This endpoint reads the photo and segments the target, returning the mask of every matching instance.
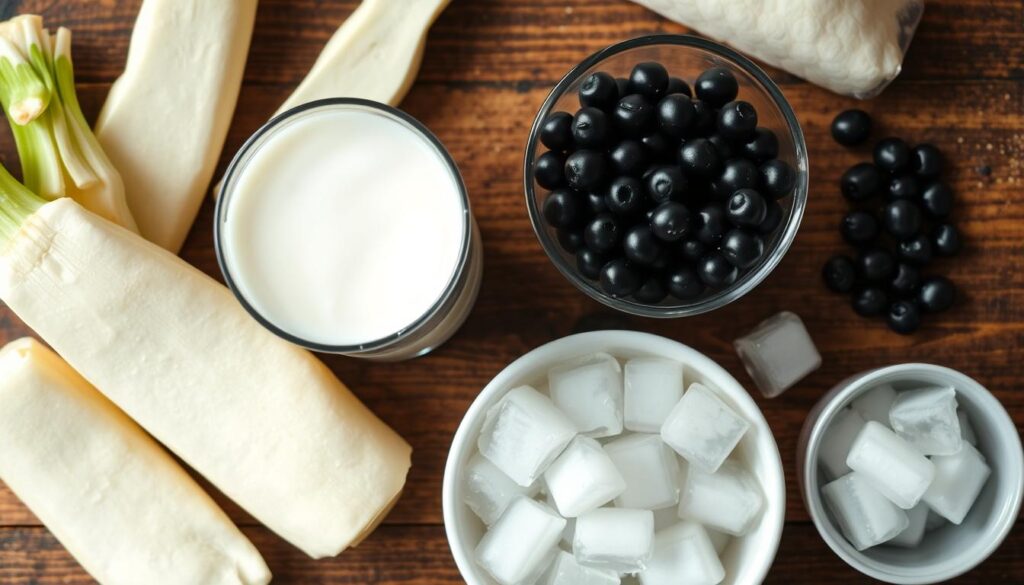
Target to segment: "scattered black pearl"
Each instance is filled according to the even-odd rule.
[[[611,296],[617,298],[629,296],[638,290],[641,284],[640,273],[623,258],[616,258],[605,264],[601,269],[599,279],[602,289]]]
[[[676,94],[682,94],[692,98],[693,96],[691,88],[687,82],[677,77],[670,77],[666,91],[667,95]]]
[[[692,218],[690,211],[685,205],[670,201],[661,204],[654,209],[650,222],[651,228],[655,236],[666,242],[676,242],[688,236],[691,230]]]
[[[914,332],[920,327],[921,321],[920,310],[914,302],[910,301],[897,301],[890,306],[886,317],[889,328],[900,334],[907,335]]]
[[[561,228],[557,232],[557,238],[560,245],[566,252],[574,254],[584,247],[583,232],[578,230]]]
[[[580,87],[578,92],[580,104],[585,107],[594,107],[605,111],[610,110],[624,93],[620,93],[619,88],[614,77],[604,72],[596,72],[586,77]]]
[[[695,91],[698,98],[714,107],[720,107],[733,100],[737,97],[739,88],[737,80],[731,71],[724,67],[716,67],[704,71],[698,77],[695,84]]]
[[[642,265],[651,265],[655,263],[662,251],[661,245],[649,226],[641,224],[629,229],[623,241],[623,247],[626,258],[632,262]]]
[[[719,133],[726,138],[733,141],[744,143],[754,138],[758,120],[757,112],[750,103],[737,99],[726,104],[718,111],[716,127]]]
[[[606,206],[614,214],[627,217],[637,215],[643,210],[645,194],[645,189],[640,180],[633,177],[620,177],[612,181],[605,197]]]
[[[842,293],[849,293],[856,284],[857,272],[853,262],[849,257],[842,255],[836,255],[829,259],[824,266],[822,274],[824,282],[829,289],[835,292]]]
[[[657,116],[660,130],[670,136],[681,139],[687,135],[694,121],[695,115],[693,102],[687,96],[680,94],[670,94],[661,99],[657,106]]]
[[[542,144],[551,150],[556,151],[567,151],[573,147],[572,128],[573,116],[566,112],[556,112],[549,115],[542,124],[540,131],[540,139]]]
[[[721,252],[710,252],[701,259],[697,265],[697,273],[701,281],[707,286],[713,289],[720,289],[733,283],[738,278],[738,270]]]
[[[924,211],[932,218],[941,219],[947,217],[952,212],[954,201],[954,196],[952,191],[946,184],[937,181],[928,185],[921,194],[921,205]]]
[[[740,269],[746,270],[756,264],[763,254],[764,250],[763,240],[759,236],[740,229],[732,229],[723,237],[721,248],[722,253],[731,264]]]
[[[701,258],[705,255],[708,250],[708,246],[696,239],[690,239],[682,242],[682,243],[678,248],[679,256],[692,263],[696,263]]]
[[[714,179],[711,184],[711,189],[715,196],[721,199],[726,199],[738,190],[745,189],[754,189],[759,185],[760,175],[759,168],[751,161],[744,158],[735,158],[726,161],[718,178]]]
[[[955,226],[947,223],[936,226],[932,234],[932,242],[934,253],[939,256],[948,257],[954,256],[959,253],[962,244],[959,233]]]
[[[917,301],[923,311],[930,313],[936,313],[944,311],[950,308],[954,303],[956,299],[956,288],[952,281],[945,277],[941,276],[930,276],[923,281],[917,295]]]
[[[541,155],[534,163],[534,178],[541,187],[551,190],[563,186],[565,183],[564,167],[565,163],[565,158],[559,153],[552,151],[548,151]]]
[[[610,138],[610,124],[604,111],[594,107],[585,107],[578,111],[574,117],[572,127],[573,140],[578,147],[586,149],[601,149],[606,146]]]
[[[888,281],[895,272],[896,262],[888,251],[878,248],[862,252],[857,258],[858,271],[861,277],[867,281],[880,283]]]
[[[695,233],[695,237],[704,244],[710,246],[718,246],[727,228],[727,221],[725,212],[721,206],[717,205],[708,205],[701,209],[697,217],[697,223]]]
[[[556,189],[548,194],[544,201],[542,211],[546,221],[553,226],[562,228],[577,225],[583,218],[583,205],[578,195],[567,189]]]
[[[671,141],[663,134],[656,132],[645,136],[641,140],[651,160],[656,161],[667,161],[675,156],[675,150]]]
[[[663,166],[653,170],[644,177],[648,195],[654,202],[661,203],[671,200],[681,200],[687,186],[687,180],[678,166]]]
[[[641,137],[651,132],[655,128],[656,120],[654,107],[643,95],[633,94],[621,98],[612,112],[612,116],[615,128],[625,137]]]
[[[889,137],[878,142],[873,151],[874,163],[883,170],[891,172],[897,172],[907,168],[910,162],[911,154],[909,146],[901,138]]]
[[[645,62],[636,64],[630,73],[628,88],[630,92],[642,95],[653,101],[657,101],[666,94],[669,82],[669,75],[664,66],[656,62]]]
[[[620,142],[610,151],[608,159],[613,173],[620,176],[624,175],[638,177],[648,168],[650,158],[644,145],[636,140],[625,140]]]
[[[567,156],[564,166],[565,179],[570,186],[579,190],[592,190],[598,188],[604,183],[606,175],[606,166],[604,157],[600,152],[592,150],[579,150]]]
[[[925,234],[919,234],[912,238],[901,241],[897,244],[896,254],[900,261],[909,263],[920,267],[925,265],[931,261],[933,254],[931,241]]]
[[[863,162],[855,165],[846,171],[840,179],[840,188],[843,196],[852,201],[863,201],[871,198],[879,194],[883,186],[883,177],[879,168],[870,163]]]
[[[652,276],[647,278],[641,286],[633,295],[636,300],[641,303],[652,305],[658,304],[668,296],[668,291],[660,278]]]
[[[600,277],[601,269],[606,262],[606,255],[586,247],[584,247],[577,252],[576,257],[576,263],[578,271],[585,277],[591,280],[596,280]]]
[[[920,177],[928,179],[937,177],[941,173],[942,167],[942,157],[941,153],[937,147],[928,143],[924,143],[914,147],[911,152],[911,167],[914,173]]]
[[[854,292],[851,303],[854,310],[857,314],[866,317],[881,315],[888,306],[888,298],[886,294],[882,289],[875,287],[866,287]]]
[[[735,226],[754,228],[760,226],[767,216],[768,206],[765,200],[755,189],[744,188],[735,191],[727,201],[726,210],[729,219]]]
[[[599,252],[609,252],[617,246],[621,238],[621,228],[615,217],[608,213],[602,213],[594,218],[591,222],[586,225],[583,232],[586,245],[589,249]]]
[[[908,173],[904,173],[895,176],[890,179],[888,187],[888,195],[890,199],[916,199],[921,193],[919,181],[915,175]]]
[[[894,293],[901,296],[909,296],[915,293],[920,283],[921,278],[920,273],[916,267],[910,264],[898,262],[895,273],[890,282],[889,288]]]
[[[864,211],[852,211],[843,218],[840,228],[840,232],[844,240],[855,246],[861,246],[873,242],[878,236],[880,231],[880,227],[876,218],[868,212]]]
[[[794,188],[796,183],[796,173],[792,167],[787,163],[779,159],[773,159],[762,164],[760,168],[761,178],[761,192],[766,195],[775,199],[779,199],[790,194]]]
[[[705,138],[695,138],[684,143],[680,151],[680,162],[684,171],[698,177],[711,178],[721,169],[721,161],[717,151],[712,143]]]
[[[674,297],[681,300],[692,300],[697,298],[703,294],[705,287],[698,273],[692,268],[688,266],[679,266],[668,273],[668,283],[667,287],[670,294]]]
[[[779,152],[779,145],[777,136],[772,130],[765,128],[756,128],[753,139],[742,145],[742,152],[748,157],[757,162],[764,162],[777,157]]]
[[[918,233],[922,224],[922,214],[917,205],[910,201],[901,199],[888,203],[882,210],[882,223],[887,232],[897,239],[904,239],[912,237]]]
[[[835,117],[831,125],[831,134],[835,141],[846,146],[853,146],[858,145],[866,141],[870,134],[872,123],[870,116],[865,111],[858,109],[851,109],[842,112]]]

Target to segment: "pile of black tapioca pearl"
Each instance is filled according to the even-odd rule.
[[[778,158],[779,140],[771,130],[758,127],[758,113],[750,103],[738,99],[739,84],[729,69],[717,67],[703,71],[694,83],[694,93],[684,80],[670,76],[665,67],[655,61],[636,64],[628,79],[617,79],[604,71],[591,74],[583,81],[578,93],[581,108],[573,114],[558,111],[545,118],[540,129],[540,142],[549,149],[534,162],[534,179],[549,192],[542,203],[543,217],[557,230],[560,246],[575,256],[578,272],[587,279],[599,281],[601,289],[614,298],[630,297],[642,304],[657,305],[669,295],[687,302],[732,285],[742,273],[752,268],[765,252],[765,244],[782,223],[784,212],[778,201],[792,192],[798,175],[790,165]]]
[[[960,234],[950,219],[954,201],[953,191],[940,178],[943,165],[941,151],[930,143],[911,147],[901,138],[889,137],[878,142],[873,149],[873,161],[858,163],[846,171],[840,180],[841,192],[852,205],[840,224],[841,236],[857,251],[855,259],[845,255],[832,256],[825,264],[823,274],[826,285],[833,291],[852,294],[852,308],[863,317],[885,316],[890,329],[908,335],[919,328],[923,314],[941,312],[953,305],[956,295],[955,285],[945,276],[922,274],[935,257],[952,257],[961,250]],[[871,119],[865,111],[848,109],[834,119],[831,130],[836,141],[848,147],[867,141],[871,128]]]

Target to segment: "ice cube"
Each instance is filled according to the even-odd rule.
[[[867,482],[901,508],[906,510],[915,507],[935,477],[935,466],[913,446],[886,427],[874,421],[868,421],[855,440],[847,459],[847,465]]]
[[[481,539],[475,550],[476,562],[484,569],[501,585],[532,585],[550,563],[566,521],[546,505],[526,497],[520,497],[510,504],[505,512]]]
[[[960,426],[961,438],[968,443],[976,447],[978,442],[976,433],[965,410],[961,408],[958,408],[957,413],[958,421]]]
[[[597,441],[588,437],[577,436],[556,460],[552,463],[544,474],[544,481],[558,511],[563,517],[572,518],[606,504],[626,490],[627,484],[619,470]]]
[[[488,526],[497,520],[513,500],[521,496],[533,496],[538,490],[538,481],[532,487],[524,487],[517,484],[488,460],[477,453],[472,456],[466,467],[463,483],[465,504]]]
[[[893,538],[886,542],[886,544],[907,548],[915,548],[922,542],[926,529],[926,525],[929,512],[928,507],[923,501],[916,506],[906,512],[909,523],[907,527]]]
[[[749,423],[738,414],[713,391],[702,384],[693,383],[667,417],[661,429],[661,436],[664,441],[692,465],[709,473],[715,472],[736,446],[749,427]]]
[[[652,553],[653,545],[653,513],[648,510],[643,510],[620,508],[600,508],[581,515],[577,518],[573,546],[573,550],[577,560],[581,563],[590,566],[625,573],[639,572],[645,569]]]
[[[621,369],[618,362],[609,354],[597,353],[568,363],[548,372],[549,392],[553,401],[573,422],[579,432],[589,437],[598,438],[619,435],[623,428],[623,382]]]
[[[551,566],[538,583],[538,585],[620,585],[620,578],[616,572],[588,567],[579,564],[573,555],[561,550],[556,556]]]
[[[951,387],[934,387],[902,392],[898,395],[890,410],[889,421],[892,429],[926,455],[952,455],[959,451],[963,442],[957,412],[956,391]]]
[[[733,538],[731,535],[723,532],[705,527],[705,530],[711,540],[715,550],[720,557],[731,542]]]
[[[709,536],[701,525],[693,522],[685,521],[655,534],[654,551],[646,570],[639,574],[641,585],[714,585],[724,580],[725,572]]]
[[[575,518],[566,518],[566,525],[562,532],[561,539],[559,544],[567,550],[571,550],[572,543],[575,527]],[[556,505],[550,493],[545,493],[542,498],[538,497],[538,499],[542,499],[546,505],[552,509],[557,509]],[[543,480],[537,483],[543,484]]]
[[[679,499],[679,464],[676,455],[661,440],[660,435],[646,434],[633,434],[616,440],[604,445],[604,449],[626,482],[626,489],[614,500],[617,507],[657,510],[675,506]]]
[[[883,384],[864,393],[851,403],[851,407],[860,414],[865,421],[874,421],[886,426],[890,425],[889,418],[889,411],[896,398],[896,393],[891,385]]]
[[[683,378],[683,366],[679,362],[656,358],[637,358],[627,361],[624,370],[624,424],[626,429],[637,432],[658,433],[666,417],[682,396],[684,391]]]
[[[954,524],[961,524],[983,488],[991,472],[984,458],[978,450],[967,442],[959,453],[953,455],[935,456],[931,458],[935,468],[935,479],[924,495],[924,500],[931,509]]]
[[[821,357],[801,319],[795,313],[783,311],[762,322],[751,332],[734,342],[734,346],[746,369],[762,393],[769,398],[776,397],[821,366]]]
[[[907,514],[874,488],[857,472],[852,472],[822,487],[824,501],[842,532],[854,547],[861,551],[889,540],[904,530],[910,524]]]
[[[685,478],[683,482],[678,513],[680,518],[692,520],[714,529],[736,536],[745,535],[755,526],[761,515],[764,501],[759,484],[741,465],[733,461],[727,461],[714,473],[707,473],[692,466],[684,471]]]
[[[531,486],[576,434],[575,425],[545,396],[528,386],[523,386],[511,390],[487,412],[478,441],[479,452],[520,486]]]
[[[837,413],[833,421],[824,434],[819,450],[819,461],[830,480],[843,476],[851,471],[846,463],[846,459],[854,440],[866,422],[857,411],[847,408]]]
[[[674,506],[672,507],[653,511],[654,521],[654,530],[657,532],[674,525],[681,521],[678,515],[678,508]]]
[[[926,532],[931,532],[948,524],[950,522],[930,508],[929,509],[925,528]]]

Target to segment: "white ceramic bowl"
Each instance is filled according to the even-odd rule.
[[[751,427],[736,449],[761,484],[765,498],[765,510],[757,527],[747,535],[731,542],[722,556],[727,578],[722,582],[727,585],[750,585],[762,583],[772,563],[782,534],[785,508],[784,474],[778,448],[767,422],[744,388],[724,369],[702,354],[687,346],[660,336],[630,331],[600,331],[573,335],[548,343],[529,352],[506,367],[484,388],[465,415],[455,435],[446,466],[442,493],[445,528],[450,547],[459,570],[468,585],[493,585],[493,580],[474,562],[473,551],[484,532],[484,526],[463,502],[461,480],[466,463],[477,448],[477,439],[487,410],[512,388],[524,384],[538,384],[544,380],[549,369],[569,359],[596,352],[606,352],[620,359],[645,356],[666,358],[683,363],[685,384],[698,381],[716,390],[751,423]]]
[[[995,397],[978,382],[959,372],[936,365],[911,363],[891,366],[862,373],[842,381],[821,399],[806,419],[799,442],[797,467],[803,500],[817,529],[830,548],[848,564],[868,576],[894,584],[929,584],[951,579],[977,566],[996,550],[1013,527],[1019,512],[1024,491],[1024,456],[1015,424]],[[927,534],[919,548],[907,549],[882,545],[858,552],[842,535],[824,506],[820,496],[820,487],[826,482],[818,466],[818,451],[822,438],[838,412],[863,392],[888,382],[898,391],[925,384],[950,385],[956,389],[958,408],[965,410],[978,437],[978,447],[993,471],[978,499],[961,525],[948,524]]]

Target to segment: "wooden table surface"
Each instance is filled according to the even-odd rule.
[[[772,70],[803,125],[810,153],[812,182],[808,210],[794,246],[777,270],[749,296],[712,314],[684,320],[660,321],[623,316],[592,302],[561,277],[543,254],[530,228],[521,187],[521,158],[530,123],[543,98],[563,73],[589,53],[614,42],[648,33],[686,30],[624,0],[455,0],[431,31],[420,77],[402,106],[440,136],[462,169],[485,242],[485,273],[479,301],[464,328],[430,357],[386,366],[335,356],[323,357],[352,390],[414,445],[413,467],[404,496],[382,526],[359,547],[330,560],[312,561],[218,496],[265,557],[279,583],[460,583],[442,528],[440,489],[447,449],[460,418],[479,390],[510,361],[536,346],[581,330],[623,328],[650,331],[687,343],[714,358],[751,389],[730,342],[777,310],[792,309],[803,317],[823,355],[823,367],[775,401],[756,397],[777,438],[788,481],[787,525],[769,583],[804,584],[869,582],[838,559],[818,536],[799,498],[794,469],[797,436],[807,411],[828,388],[846,376],[884,364],[924,360],[956,368],[978,379],[998,396],[1020,427],[1024,424],[1024,396],[1018,387],[1024,373],[1024,175],[1024,3],[1019,0],[931,0],[899,79],[879,98],[864,103],[841,97]],[[829,140],[828,123],[837,112],[855,105],[870,111],[883,132],[940,145],[953,168],[948,177],[959,197],[956,216],[969,244],[964,256],[942,267],[961,287],[963,303],[910,338],[892,334],[881,322],[863,320],[821,285],[819,273],[825,258],[843,248],[835,227],[845,206],[837,192],[837,176],[866,152],[845,150]],[[354,0],[262,0],[241,96],[220,167],[302,79],[327,38],[352,10]],[[0,19],[22,12],[41,12],[49,26],[66,25],[75,31],[74,52],[81,99],[92,117],[122,67],[139,0],[0,0]],[[28,510],[0,484],[0,584],[89,583],[91,579]],[[1024,583],[1024,531],[1021,522],[991,559],[956,581],[962,583]],[[183,257],[219,279],[211,240],[212,208],[206,204],[183,251]],[[0,309],[0,335],[3,341],[31,333],[6,307]],[[5,134],[0,144],[4,165],[17,170],[12,140]]]

